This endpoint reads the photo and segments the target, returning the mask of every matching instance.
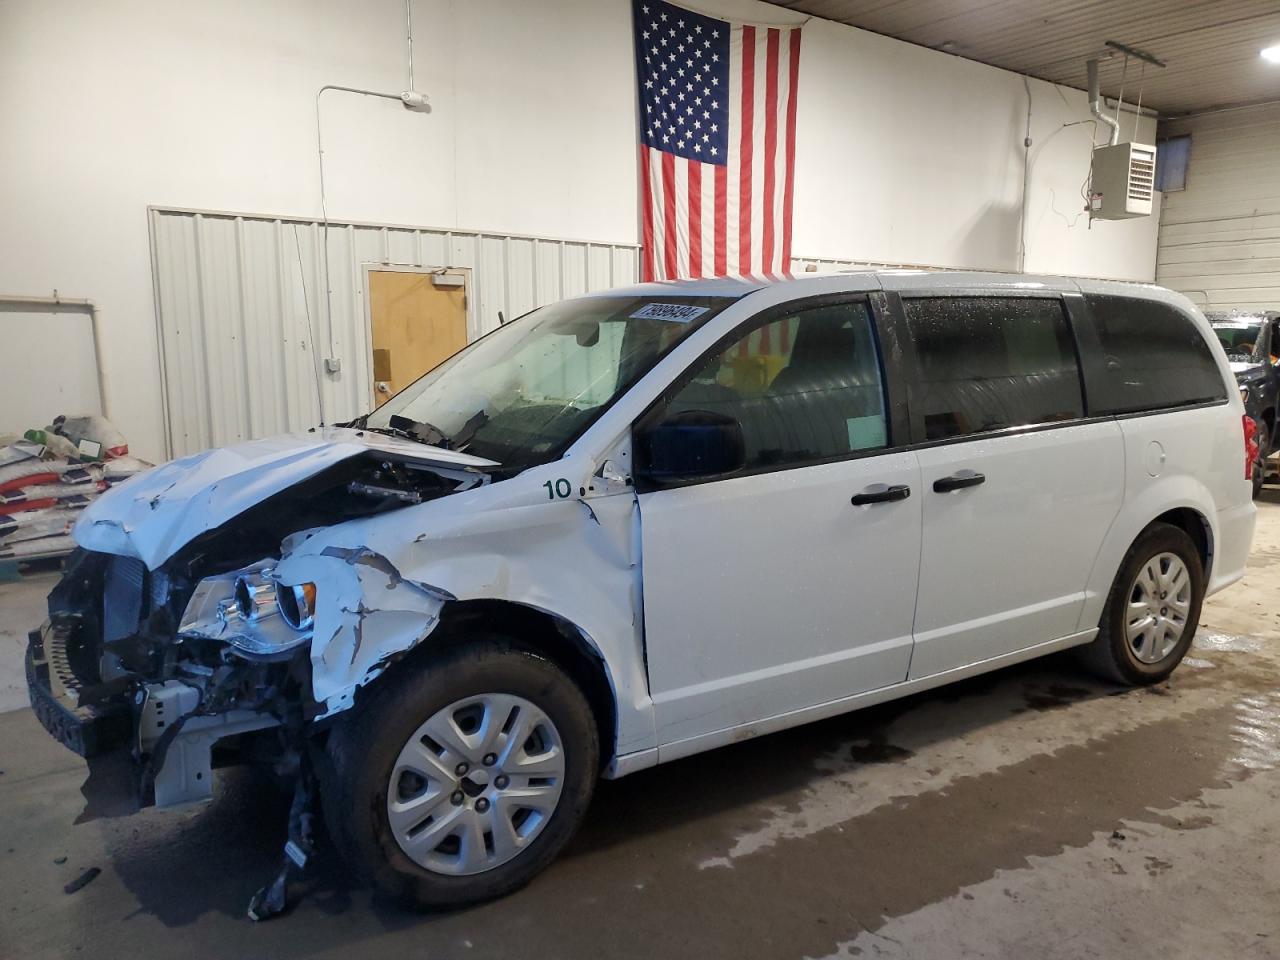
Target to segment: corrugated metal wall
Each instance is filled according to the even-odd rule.
[[[1160,125],[1161,136],[1190,133],[1192,138],[1186,190],[1164,194],[1160,225],[1156,282],[1184,293],[1204,309],[1280,309],[1280,103],[1253,108],[1230,110]]]
[[[368,267],[451,268],[468,270],[468,332],[472,339],[497,327],[499,310],[507,320],[547,302],[636,281],[639,255],[635,246],[482,233],[329,221],[327,234],[329,298],[325,298],[325,228],[316,221],[153,207],[150,213],[153,277],[160,339],[169,453],[173,456],[310,426],[321,420],[321,396],[325,422],[347,420],[371,407],[370,349],[366,310],[365,272]],[[326,372],[325,359],[340,360],[339,372]]]

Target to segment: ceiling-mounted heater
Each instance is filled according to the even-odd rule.
[[[1094,148],[1092,159],[1090,202],[1090,215],[1097,219],[1122,219],[1150,215],[1153,211],[1156,147],[1132,142]]]
[[[1098,59],[1090,59],[1087,64],[1090,109],[1092,114],[1111,128],[1110,143],[1093,149],[1091,165],[1089,209],[1090,218],[1112,220],[1146,216],[1152,214],[1155,188],[1156,146],[1133,142],[1119,143],[1119,112],[1122,101],[1117,102],[1117,115],[1113,117],[1103,111],[1098,78]],[[1164,63],[1141,51],[1107,40],[1107,46],[1123,53],[1127,57],[1132,56],[1163,68]],[[1135,117],[1135,133],[1139,117]],[[1139,95],[1138,116],[1141,111]]]

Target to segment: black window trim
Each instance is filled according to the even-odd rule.
[[[825,294],[794,299],[765,309],[741,321],[693,360],[649,405],[631,424],[632,437],[658,420],[669,403],[698,373],[705,362],[756,330],[778,320],[807,310],[852,303],[866,303],[870,316],[872,337],[877,351],[882,390],[884,394],[887,441],[884,446],[825,457],[816,457],[780,464],[745,468],[727,476],[717,476],[679,481],[656,482],[644,476],[638,468],[634,471],[635,490],[639,494],[674,489],[885,455],[909,449],[909,445],[894,440],[910,436],[906,415],[906,402],[902,376],[886,347],[884,334],[887,310],[887,296],[881,290]]]
[[[1076,294],[1042,290],[1009,290],[976,287],[949,291],[909,290],[895,296],[893,315],[896,337],[902,357],[902,390],[906,395],[908,385],[920,385],[918,359],[905,315],[905,301],[923,299],[1030,299],[1059,301],[1076,362],[1083,416],[1066,420],[1017,425],[938,439],[926,439],[923,420],[910,411],[911,442],[904,449],[916,450],[1069,427],[1093,421],[1089,414],[1087,382],[1085,375],[1085,359],[1077,333],[1077,324],[1067,301]]]

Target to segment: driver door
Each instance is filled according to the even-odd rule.
[[[687,478],[661,485],[638,478],[642,536],[646,652],[660,748],[683,743],[689,753],[702,738],[725,738],[726,731],[815,707],[905,680],[909,666],[921,538],[920,468],[913,453],[893,450],[885,390],[871,310],[866,299],[829,300],[757,319],[697,363],[638,429],[694,409],[737,420],[742,428],[746,465],[727,477]]]

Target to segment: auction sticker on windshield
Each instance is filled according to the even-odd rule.
[[[689,322],[706,312],[710,308],[683,304],[649,303],[629,316],[634,319],[646,319],[663,320],[684,323]]]

